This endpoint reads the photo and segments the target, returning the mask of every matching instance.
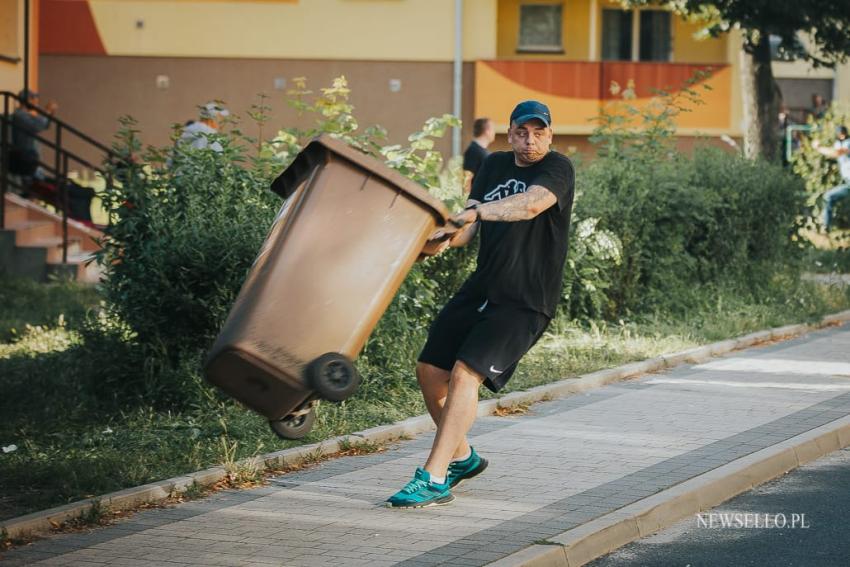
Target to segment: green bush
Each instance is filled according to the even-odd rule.
[[[98,259],[107,275],[103,286],[108,312],[102,319],[114,327],[98,336],[96,324],[87,341],[94,348],[121,333],[129,351],[123,355],[138,366],[130,376],[105,383],[133,396],[142,396],[154,403],[192,403],[193,387],[177,378],[186,374],[185,360],[196,362],[216,337],[282,201],[268,189],[273,177],[283,171],[307,141],[321,133],[331,134],[376,157],[419,183],[447,194],[461,192],[453,177],[442,176],[442,155],[434,149],[434,137],[442,136],[448,127],[458,123],[451,115],[429,119],[420,131],[409,136],[409,146],[381,144],[385,133],[377,126],[360,132],[347,99],[349,93],[343,77],[313,98],[301,79],[290,94],[290,102],[300,111],[317,116],[316,127],[306,130],[290,128],[279,130],[269,143],[243,136],[232,121],[215,137],[222,150],[196,149],[178,143],[162,148],[142,148],[133,119],[125,118],[114,150],[126,159],[112,172],[120,182],[109,189],[103,201],[112,214]],[[445,293],[436,275],[448,273],[444,260],[436,260],[414,268],[387,314],[385,328],[396,326],[393,335],[423,327]],[[248,114],[262,127],[268,119],[263,99]],[[384,363],[392,349],[384,349],[383,338],[373,339],[371,351]]]
[[[751,161],[716,148],[699,145],[690,156],[675,151],[672,120],[700,99],[689,87],[675,95],[660,93],[651,105],[642,109],[632,106],[633,84],[622,90],[616,84],[611,90],[622,93],[622,100],[610,104],[603,111],[593,138],[600,155],[579,170],[571,249],[565,277],[565,310],[571,318],[609,320],[644,312],[682,313],[693,307],[698,298],[694,288],[720,282],[756,288],[780,273],[798,274],[803,249],[798,236],[806,211],[803,183],[782,168],[763,161]]]
[[[106,293],[112,321],[120,321],[130,342],[137,346],[144,363],[138,377],[115,386],[170,403],[181,398],[171,390],[186,360],[197,360],[216,336],[280,202],[267,190],[270,180],[289,163],[307,140],[319,133],[331,133],[416,180],[455,207],[460,203],[457,164],[441,177],[442,161],[432,141],[454,123],[450,117],[429,120],[421,131],[409,136],[409,146],[385,145],[381,128],[358,129],[343,78],[314,97],[299,79],[289,101],[300,111],[318,117],[314,129],[282,129],[267,143],[244,137],[233,125],[218,137],[224,151],[139,147],[132,122],[126,122],[117,150],[124,155],[140,156],[121,172],[124,183],[113,191],[109,202],[115,214],[101,259],[107,270]],[[797,273],[801,248],[795,237],[806,209],[802,182],[778,167],[702,146],[691,157],[675,152],[672,120],[699,97],[688,88],[676,95],[661,95],[645,110],[630,106],[631,85],[622,91],[623,100],[604,110],[594,137],[601,155],[580,166],[562,313],[575,320],[616,319],[644,312],[684,313],[696,303],[694,288],[721,281],[755,290],[781,273]],[[416,264],[367,343],[359,364],[377,375],[408,375],[431,320],[474,267],[475,245]],[[263,100],[248,114],[262,126],[267,121]]]
[[[183,349],[197,349],[209,344],[230,306],[275,214],[278,199],[267,190],[271,178],[264,166],[246,167],[249,149],[246,141],[235,135],[219,137],[224,150],[221,154],[209,149],[196,150],[177,145],[171,151],[149,148],[123,173],[123,183],[108,193],[105,202],[114,212],[114,221],[107,229],[99,260],[105,266],[106,280],[103,287],[109,306],[117,317],[128,325],[140,343],[178,358]],[[121,152],[139,149],[132,122],[125,121]]]
[[[808,227],[813,228],[820,225],[824,193],[841,182],[841,177],[838,170],[837,161],[820,154],[811,143],[817,140],[822,147],[832,147],[837,138],[836,130],[838,126],[850,126],[850,106],[834,102],[820,120],[808,119],[812,131],[800,137],[800,149],[793,156],[793,170],[804,180],[808,197],[808,203],[811,207]],[[834,216],[835,226],[843,228],[850,228],[850,199],[845,199],[837,205]]]

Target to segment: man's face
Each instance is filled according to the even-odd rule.
[[[486,125],[485,130],[485,135],[491,144],[495,140],[496,136],[495,126],[493,121],[489,120]]]
[[[549,151],[553,136],[551,128],[547,127],[543,122],[537,119],[533,119],[521,125],[512,123],[508,133],[508,140],[519,163],[531,164],[541,160]]]

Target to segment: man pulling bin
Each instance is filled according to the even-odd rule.
[[[549,108],[537,101],[526,101],[517,105],[510,117],[508,139],[513,151],[492,153],[484,162],[474,180],[466,208],[450,220],[462,228],[447,239],[440,229],[432,237],[424,252],[436,255],[448,247],[465,246],[479,229],[482,233],[476,269],[436,318],[416,367],[417,379],[429,412],[438,427],[428,460],[415,472],[412,480],[386,501],[392,508],[415,508],[448,503],[454,499],[450,488],[484,471],[489,463],[470,446],[466,436],[475,419],[480,384],[496,393],[507,383],[522,356],[536,343],[554,315],[561,293],[574,189],[575,170],[567,157],[550,149],[553,138]]]

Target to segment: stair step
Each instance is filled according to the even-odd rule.
[[[63,263],[62,216],[12,193],[6,193],[4,215],[6,230],[0,231],[0,270],[41,281],[53,275],[96,284],[101,279],[102,269],[96,262],[89,262],[94,252],[100,249],[96,241],[104,233],[68,218],[68,240],[67,263]]]
[[[6,206],[7,210],[14,206],[26,209],[29,219],[55,222],[61,226],[62,220],[62,215],[51,211],[30,201],[12,193],[6,193]],[[81,234],[89,235],[93,238],[97,238],[102,236],[102,232],[69,218],[68,223],[69,231],[72,230]]]
[[[52,237],[56,235],[56,227],[55,223],[48,221],[28,221],[7,225],[7,228],[16,232],[16,245],[21,246],[31,245],[31,243],[43,240]]]
[[[28,243],[22,246],[18,244],[18,247],[25,248],[43,248],[47,250],[47,261],[50,263],[61,263],[62,259],[62,238],[58,235]],[[81,253],[81,239],[78,237],[69,237],[68,242],[68,257],[73,256]]]
[[[27,209],[13,204],[7,201],[4,213],[5,217],[5,225],[7,228],[11,225],[26,222],[28,219]]]
[[[21,247],[41,247],[46,248],[59,247],[61,248],[63,240],[61,236],[51,236],[32,241],[33,242],[23,245],[17,245]],[[79,246],[82,240],[79,236],[68,236],[69,250],[71,245]]]

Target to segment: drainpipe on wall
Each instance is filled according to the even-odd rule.
[[[30,0],[24,0],[24,61],[23,59],[24,72],[23,89],[29,89],[30,46]]]
[[[453,113],[456,117],[461,118],[462,108],[462,67],[463,63],[462,26],[463,0],[455,0],[455,40],[454,63],[453,96]],[[455,156],[461,154],[461,131],[460,127],[454,127],[452,134],[452,155]]]

